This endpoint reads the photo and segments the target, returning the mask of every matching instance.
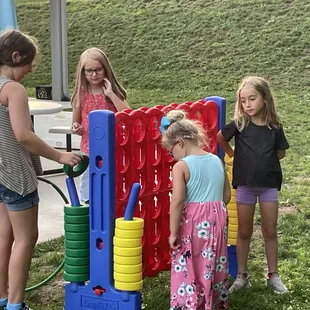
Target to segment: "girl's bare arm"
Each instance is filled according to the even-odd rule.
[[[72,118],[72,124],[77,123],[81,124],[81,106],[76,106],[76,105],[73,101],[72,105],[73,109]]]
[[[226,170],[224,169],[225,178],[224,187],[223,198],[223,202],[227,205],[229,202],[231,198],[231,187],[227,174]]]
[[[116,94],[112,93],[107,96],[110,98],[118,112],[122,111],[129,108],[129,106],[126,100],[121,100]]]
[[[229,157],[233,157],[234,155],[234,151],[229,142],[225,141],[224,137],[223,136],[221,131],[219,131],[216,137],[218,144],[222,147],[224,151]]]
[[[104,86],[103,88],[104,94],[110,98],[116,108],[118,112],[129,108],[129,106],[126,100],[125,99],[123,100],[118,97],[113,91],[111,83],[106,77],[104,80]]]
[[[184,161],[178,161],[174,166],[172,171],[173,189],[172,197],[170,205],[170,231],[172,236],[177,236],[179,231],[180,224],[185,200],[186,182],[185,177],[185,170],[187,167]]]

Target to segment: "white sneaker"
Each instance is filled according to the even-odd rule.
[[[281,279],[277,273],[273,273],[271,277],[272,278],[267,279],[267,286],[271,288],[275,293],[279,294],[283,294],[288,293],[288,289],[287,288],[283,283],[281,280]]]
[[[251,284],[249,280],[250,277],[248,276],[246,277],[242,274],[238,274],[236,279],[229,289],[229,292],[230,294],[239,290],[243,288],[247,288],[251,287]]]

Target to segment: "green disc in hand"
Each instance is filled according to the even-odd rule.
[[[81,152],[75,152],[83,156],[83,158],[78,165],[73,167],[67,164],[64,165],[63,168],[64,171],[67,176],[74,178],[81,175],[84,171],[85,172],[89,164],[89,159],[87,155],[85,153]]]

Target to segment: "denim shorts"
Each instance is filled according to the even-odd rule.
[[[21,195],[8,189],[4,186],[0,184],[0,203],[3,202],[5,203],[8,210],[13,211],[22,211],[33,207],[34,206],[38,205],[39,201],[38,191],[36,190],[33,192],[25,196],[21,196]]]
[[[256,204],[257,200],[260,202],[277,202],[278,200],[278,189],[276,188],[259,187],[253,186],[238,186],[236,192],[236,200],[238,203],[247,204]]]

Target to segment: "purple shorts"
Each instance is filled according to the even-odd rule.
[[[236,200],[238,203],[247,204],[256,204],[258,198],[259,203],[260,202],[277,202],[278,200],[278,189],[276,188],[259,187],[251,186],[238,186],[236,192]]]

